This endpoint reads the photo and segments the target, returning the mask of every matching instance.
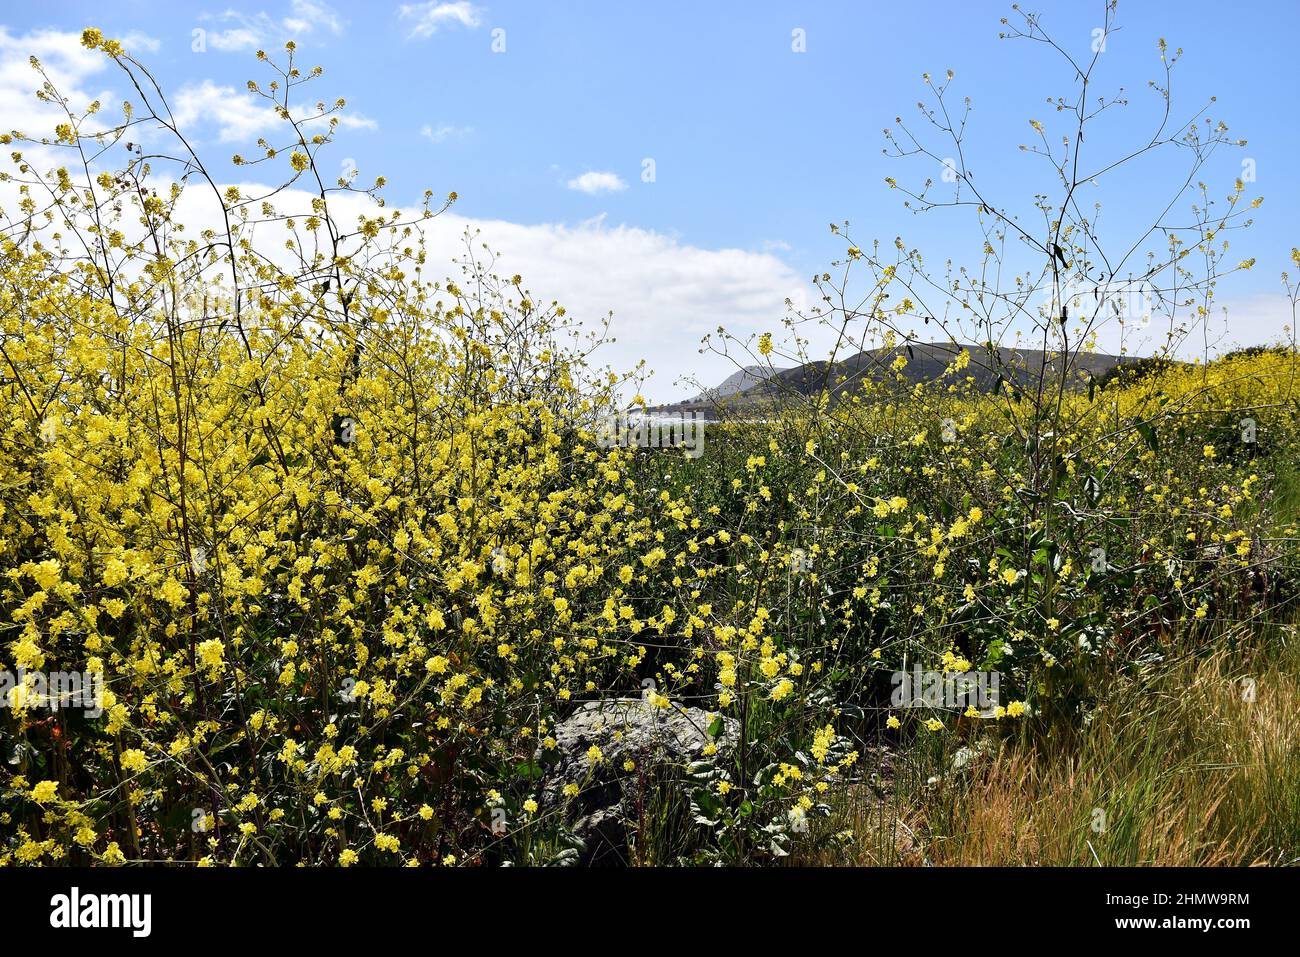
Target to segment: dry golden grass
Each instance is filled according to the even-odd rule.
[[[1207,656],[1186,656],[1121,681],[1076,734],[1054,736],[1033,745],[1012,741],[955,773],[948,752],[905,760],[884,799],[859,787],[842,797],[834,829],[852,828],[854,842],[821,852],[806,863],[873,865],[1215,866],[1297,863],[1300,856],[1300,663],[1293,629],[1277,629],[1271,651],[1223,649]]]

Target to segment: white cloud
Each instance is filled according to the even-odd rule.
[[[615,192],[627,189],[627,185],[616,173],[604,171],[590,171],[568,181],[567,185],[569,189],[593,195],[605,192]]]
[[[420,131],[421,135],[435,143],[440,143],[450,139],[466,136],[473,132],[473,127],[459,127],[449,124],[441,124],[436,127],[430,124],[425,124]]]
[[[155,53],[161,49],[161,40],[137,31],[131,31],[118,38],[128,51],[132,53],[146,52]]]
[[[55,106],[38,101],[35,96],[43,81],[40,75],[29,63],[29,57],[36,56],[51,80],[62,95],[68,98],[73,109],[82,110],[96,97],[106,103],[111,102],[106,90],[89,88],[88,83],[98,82],[97,74],[106,73],[112,61],[101,52],[89,50],[82,46],[79,33],[40,29],[17,37],[0,25],[0,129],[7,131],[16,129],[30,136],[52,135],[54,124],[63,120],[64,112]]]
[[[283,20],[284,26],[289,30],[300,33],[308,33],[318,26],[335,35],[341,34],[345,23],[337,12],[327,4],[316,0],[291,0],[291,15]]]
[[[377,121],[358,112],[332,114],[330,118],[338,118],[338,128],[374,131],[378,129]],[[328,119],[315,120],[303,124],[309,128],[315,123],[326,124]],[[305,107],[299,107],[299,115],[306,115],[309,109]],[[310,113],[316,113],[315,107],[311,106]]]
[[[172,101],[172,109],[176,123],[182,129],[215,125],[219,141],[229,143],[240,142],[251,143],[260,135],[275,128],[283,122],[273,108],[247,91],[205,80],[198,84],[187,84],[178,90]],[[336,113],[341,129],[377,129],[376,121],[360,114]],[[299,108],[296,115],[307,115],[316,111],[312,108]]]
[[[457,23],[466,28],[471,29],[480,26],[482,10],[466,0],[455,0],[455,2],[438,2],[429,2],[401,5],[398,11],[400,19],[414,21],[409,35],[414,38],[428,38],[445,25]]]
[[[0,25],[0,130],[18,130],[32,137],[51,136],[55,124],[65,119],[61,109],[36,99],[35,94],[42,84],[41,75],[28,64],[34,54],[60,93],[68,99],[73,110],[79,113],[97,98],[105,107],[101,128],[121,119],[109,119],[112,106],[121,102],[121,96],[105,84],[125,85],[126,81],[105,54],[82,47],[79,32],[39,30],[17,37]],[[219,142],[250,142],[281,122],[270,105],[246,90],[208,80],[180,87],[169,99],[176,122],[185,130],[204,133],[213,128]],[[376,121],[352,110],[334,114],[341,129],[372,130],[378,127]],[[156,39],[134,32],[121,38],[128,50],[154,52],[161,46]],[[306,116],[316,113],[314,105],[296,105],[295,115]]]
[[[684,399],[701,391],[691,384],[674,385],[678,377],[693,377],[710,387],[737,370],[735,361],[699,350],[701,339],[722,325],[741,339],[763,331],[779,331],[787,297],[804,310],[811,305],[810,287],[791,266],[775,255],[740,249],[699,247],[656,230],[627,225],[609,226],[603,216],[578,223],[522,223],[468,218],[449,212],[418,224],[426,239],[430,280],[447,276],[463,279],[456,262],[466,257],[465,231],[477,231],[472,244],[477,256],[485,243],[496,257],[493,270],[503,276],[519,273],[536,300],[543,302],[558,301],[585,330],[597,331],[607,313],[614,312],[608,335],[618,341],[605,343],[592,357],[593,364],[624,372],[633,371],[642,359],[655,374],[643,394],[655,402]],[[333,197],[331,207],[338,222],[351,229],[360,215],[374,216],[378,209],[367,197],[352,194]],[[181,216],[193,232],[216,222],[210,194],[194,187]],[[310,208],[311,194],[290,189],[275,197],[276,208],[285,215]],[[262,236],[266,255],[288,257],[273,229]],[[255,184],[240,183],[245,196],[266,191]],[[757,361],[747,356],[736,357],[741,365]],[[413,212],[415,204],[399,207]]]
[[[210,80],[205,80],[198,84],[190,84],[180,88],[173,99],[173,113],[176,123],[182,130],[212,123],[217,127],[219,140],[223,142],[253,141],[264,131],[271,128],[278,121],[273,108],[255,103],[249,94],[237,91],[234,87],[219,85]]]
[[[319,0],[291,0],[289,12],[280,18],[262,11],[251,15],[231,8],[217,15],[203,15],[202,21],[230,25],[223,29],[209,31],[205,41],[209,47],[220,52],[236,52],[281,45],[288,40],[303,37],[318,31],[336,36],[342,33],[346,21],[328,4]]]
[[[618,340],[596,352],[595,360],[619,371],[631,371],[642,358],[655,375],[645,393],[656,402],[672,401],[699,393],[693,386],[673,384],[680,377],[694,377],[711,386],[733,373],[737,367],[725,357],[698,352],[702,338],[722,325],[737,336],[779,330],[787,297],[805,308],[809,303],[808,286],[792,267],[775,255],[731,248],[713,249],[692,245],[655,230],[626,225],[608,226],[602,216],[579,224],[523,224],[497,220],[477,222],[446,213],[425,225],[432,263],[447,263],[465,253],[461,238],[466,227],[482,230],[479,238],[500,255],[497,271],[507,275],[518,273],[541,301],[556,300],[592,330],[609,311],[615,312],[609,334]]]
[[[245,50],[252,50],[261,45],[262,39],[261,33],[251,28],[243,27],[237,27],[226,30],[213,32],[207,36],[207,45],[220,52],[237,52]]]

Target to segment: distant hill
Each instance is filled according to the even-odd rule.
[[[788,371],[783,368],[770,369],[760,365],[752,365],[741,368],[712,389],[707,389],[695,397],[684,401],[688,403],[706,403],[716,399],[726,399],[765,383],[771,375]]]
[[[992,392],[1000,380],[1004,386],[1021,387],[1037,381],[1046,365],[1049,376],[1059,372],[1063,364],[1062,356],[1037,350],[948,343],[913,343],[891,348],[869,349],[836,363],[821,360],[769,373],[761,366],[743,367],[714,389],[679,403],[657,407],[656,412],[696,411],[714,416],[744,414],[784,395],[812,396],[824,391],[836,396],[852,391],[869,381],[880,381],[892,377],[892,365],[901,354],[908,360],[901,374],[911,383],[937,380],[963,349],[970,354],[970,362],[955,381],[972,380],[976,391]],[[1077,379],[1067,385],[1077,388],[1087,383],[1089,375],[1100,378],[1114,368],[1135,363],[1140,359],[1099,353],[1080,353],[1071,360],[1072,370]]]

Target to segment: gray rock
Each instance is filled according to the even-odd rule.
[[[738,721],[724,717],[716,740],[708,734],[714,719],[700,709],[679,707],[657,708],[640,699],[616,699],[586,703],[553,729],[558,760],[548,769],[542,785],[541,801],[544,807],[563,807],[574,833],[587,846],[582,858],[584,864],[625,864],[628,850],[628,822],[636,817],[638,803],[646,799],[646,774],[661,776],[670,767],[683,768],[702,757],[709,742],[716,743],[719,753],[726,753],[739,738]],[[603,759],[593,767],[587,753],[593,745],[600,749]],[[565,797],[564,787],[576,783],[580,788],[577,798]],[[629,772],[623,768],[627,760],[635,761],[636,770]]]
[[[950,768],[952,772],[959,772],[980,761],[990,756],[995,752],[996,748],[988,738],[979,738],[973,746],[963,746],[952,756]]]

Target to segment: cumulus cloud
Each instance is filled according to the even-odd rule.
[[[35,99],[43,79],[27,62],[33,54],[40,60],[44,71],[76,112],[81,110],[98,98],[108,109],[122,98],[105,84],[112,82],[118,85],[125,81],[102,52],[84,49],[78,32],[38,30],[17,37],[0,26],[0,129],[21,131],[30,136],[49,135],[64,115],[57,107]],[[206,80],[181,86],[170,99],[174,116],[179,125],[203,134],[211,130],[220,142],[251,142],[280,123],[273,107],[247,90]],[[342,129],[371,130],[378,128],[374,120],[354,111],[334,113]],[[142,33],[130,33],[121,38],[129,51],[157,52],[159,41]],[[300,1],[293,5],[300,13],[324,17],[318,24],[332,30],[332,15],[315,12],[324,5]],[[316,112],[314,106],[296,105],[295,115],[306,116]]]
[[[142,52],[155,53],[161,49],[161,40],[138,31],[131,31],[118,38],[129,52],[136,53]]]
[[[228,29],[216,31],[208,34],[206,41],[208,46],[220,52],[236,52],[254,50],[262,44],[262,34],[256,30],[246,27],[233,27]]]
[[[207,30],[205,40],[207,46],[220,52],[239,52],[272,46],[279,46],[288,40],[303,37],[317,32],[336,36],[342,33],[346,22],[330,5],[320,0],[291,0],[288,12],[281,16],[273,16],[265,12],[246,13],[233,9],[228,9],[219,14],[205,14],[201,21],[222,25],[220,29]]]
[[[327,4],[316,0],[292,0],[290,15],[282,21],[286,28],[294,32],[307,33],[318,27],[334,35],[341,34],[345,23],[337,12]]]
[[[461,277],[457,263],[467,257],[466,232],[473,233],[473,253],[484,256],[483,243],[490,248],[498,275],[520,274],[534,297],[543,302],[558,301],[584,330],[597,332],[612,311],[607,342],[592,356],[595,364],[630,373],[642,359],[654,374],[643,394],[656,403],[675,401],[699,393],[689,377],[711,386],[736,371],[736,362],[711,352],[699,353],[701,339],[721,326],[740,338],[779,329],[788,297],[800,309],[810,306],[809,286],[786,262],[771,254],[735,248],[705,248],[655,230],[629,225],[610,226],[603,216],[576,223],[526,223],[470,218],[449,212],[419,224],[427,245],[430,278]],[[344,228],[354,227],[360,215],[374,216],[380,211],[368,197],[352,194],[333,197],[330,207]],[[196,188],[181,217],[195,229],[218,223],[210,194]],[[310,208],[311,194],[291,189],[276,196],[276,208],[285,214]],[[270,257],[285,256],[273,230],[266,233],[264,249]],[[237,184],[246,197],[266,191],[264,186]],[[756,361],[739,355],[740,365]]]
[[[482,10],[466,0],[456,0],[456,2],[429,2],[401,5],[398,11],[400,20],[411,21],[409,36],[413,38],[424,39],[431,36],[443,27],[452,24],[458,24],[468,29],[478,28],[482,21]]]
[[[182,128],[215,127],[219,141],[230,143],[251,143],[259,136],[283,122],[270,105],[246,91],[204,79],[201,83],[182,86],[173,98],[172,106],[176,124]],[[337,113],[340,128],[372,130],[378,127],[374,120],[357,113]],[[315,113],[315,108],[299,108],[296,115],[309,115]]]
[[[78,33],[41,29],[17,37],[0,25],[0,129],[21,131],[32,136],[51,135],[54,123],[63,119],[63,113],[56,107],[38,101],[34,95],[43,82],[39,73],[30,66],[29,57],[36,56],[50,79],[64,96],[68,97],[75,109],[82,109],[97,98],[107,102],[108,90],[89,86],[100,81],[99,74],[105,74],[112,62],[100,52],[83,48]]]
[[[216,125],[219,139],[223,142],[250,142],[276,122],[277,118],[273,109],[254,102],[248,94],[242,94],[233,87],[216,84],[209,79],[197,84],[190,84],[180,88],[173,99],[173,113],[177,124],[183,129],[203,124]]]
[[[436,126],[426,123],[421,129],[421,135],[432,142],[437,143],[466,136],[473,132],[473,127],[460,127],[450,124],[440,124]]]
[[[593,195],[609,192],[615,192],[625,190],[628,186],[616,173],[605,171],[589,171],[568,181],[567,185],[569,189]]]
[[[473,221],[447,215],[428,224],[426,231],[435,261],[464,253],[459,240],[465,227],[481,229],[481,238],[502,255],[501,269],[507,274],[520,273],[539,297],[557,300],[591,327],[612,309],[614,314],[609,333],[618,340],[596,355],[617,369],[631,369],[643,358],[656,373],[646,394],[659,402],[683,398],[699,390],[673,384],[678,377],[694,376],[711,385],[735,371],[729,359],[697,352],[702,337],[723,325],[738,336],[777,328],[785,313],[785,298],[807,304],[807,286],[789,265],[773,255],[737,249],[710,249],[689,244],[654,230],[625,225],[608,226],[602,217],[574,225],[551,223],[530,225],[500,221]]]

